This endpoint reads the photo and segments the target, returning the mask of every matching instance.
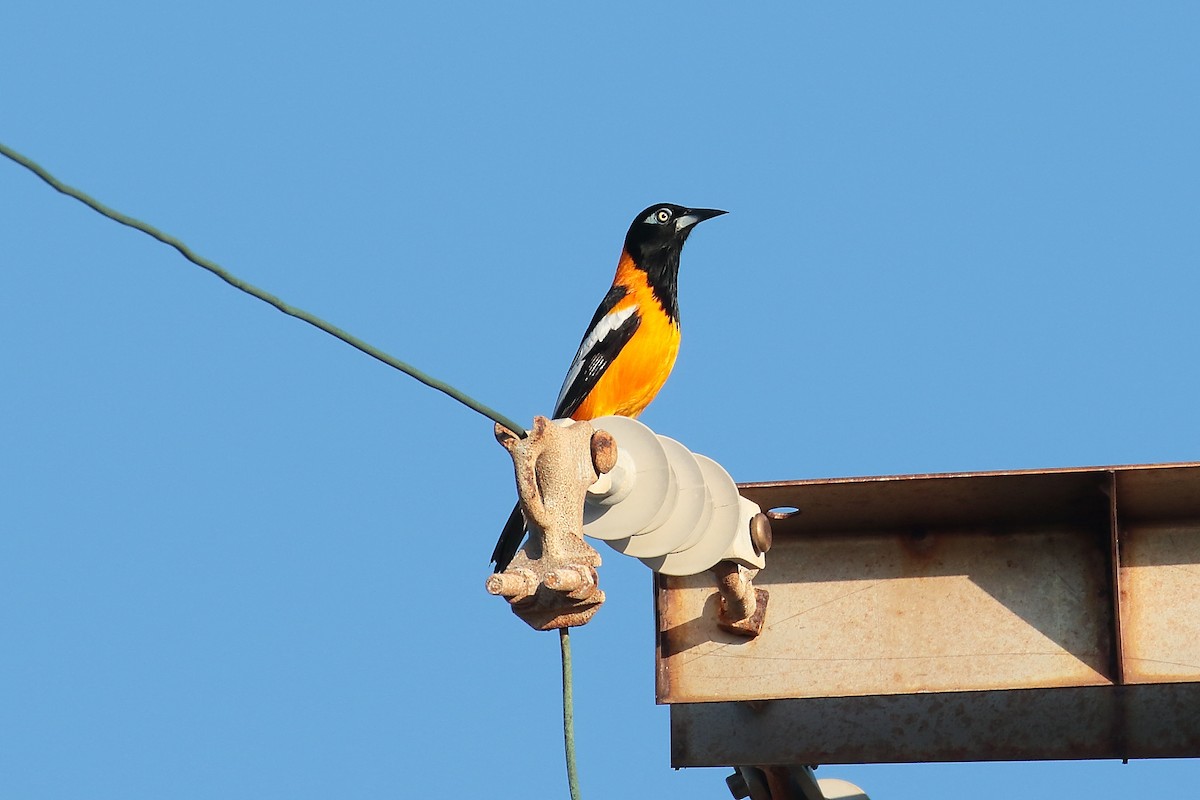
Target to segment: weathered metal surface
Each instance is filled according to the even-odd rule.
[[[1122,575],[1125,678],[1130,683],[1200,680],[1200,523],[1147,523],[1126,525],[1123,532]]]
[[[1184,757],[1195,756],[1200,738],[1200,683],[907,695],[736,703],[679,704],[671,707],[672,767],[751,764],[767,765],[950,761]]]
[[[740,491],[771,515],[774,540],[767,566],[754,581],[771,596],[771,611],[761,635],[749,642],[717,628],[717,601],[704,578],[658,578],[658,690],[660,702],[671,703],[675,766],[942,760],[1200,756],[1200,463],[1078,469],[743,484]]]
[[[1183,466],[1117,473],[1118,517],[1121,544],[1120,573],[1124,673],[1127,682],[1140,683],[1200,680],[1200,482],[1195,468]]]
[[[756,586],[769,592],[772,606],[762,633],[750,642],[718,630],[718,609],[708,580],[670,578],[660,618],[661,702],[681,702],[838,696],[1107,683],[1109,679],[1109,606],[1102,600],[1107,582],[1104,532],[1087,529],[991,531],[948,530],[915,534],[878,532],[806,537],[777,537],[767,567],[756,577]]]
[[[779,507],[795,507],[800,511],[782,519],[773,515],[773,532],[776,539],[798,534],[895,528],[1006,525],[1035,522],[1040,524],[1094,522],[1107,525],[1107,503],[1104,494],[1110,467],[1098,469],[914,475],[738,484],[743,495],[767,511]]]

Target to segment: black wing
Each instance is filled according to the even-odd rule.
[[[554,418],[570,417],[596,385],[609,366],[638,329],[641,319],[635,307],[630,307],[614,314],[614,308],[629,293],[625,287],[613,285],[597,309],[579,347],[563,385],[553,414]]]
[[[508,518],[492,554],[491,561],[495,563],[494,571],[498,573],[503,572],[509,565],[519,549],[525,534],[524,518],[518,503]]]

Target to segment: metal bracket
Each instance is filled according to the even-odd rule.
[[[721,561],[710,570],[716,577],[720,599],[718,613],[718,624],[724,631],[751,638],[756,637],[761,631],[764,623],[768,599],[768,591],[754,588],[752,581],[758,570],[749,570],[742,566],[729,561]]]
[[[504,572],[488,577],[486,591],[509,600],[514,613],[535,629],[546,630],[579,626],[588,622],[604,601],[596,569],[602,562],[599,554],[582,540],[583,503],[588,487],[616,464],[617,448],[612,436],[584,421],[560,425],[538,416],[527,438],[522,438],[497,423],[496,439],[512,456],[521,506],[529,532],[529,539]]]
[[[759,571],[724,559],[709,570],[715,575],[720,598],[718,613],[718,624],[724,631],[751,638],[758,636],[763,628],[769,596],[766,590],[754,588],[752,581]],[[750,538],[756,552],[761,555],[771,548],[772,538],[770,521],[766,514],[759,513],[750,519]]]

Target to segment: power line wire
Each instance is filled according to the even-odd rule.
[[[139,231],[173,248],[190,262],[208,271],[235,288],[269,304],[284,313],[318,328],[371,357],[406,374],[424,384],[451,397],[471,409],[506,427],[521,437],[526,436],[525,428],[452,386],[429,375],[308,312],[290,305],[273,295],[231,274],[215,263],[195,253],[179,239],[162,232],[150,225],[106,206],[83,192],[60,181],[32,160],[0,143],[0,154],[30,171],[57,191],[79,201],[109,219]]]

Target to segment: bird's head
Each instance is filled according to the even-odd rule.
[[[650,268],[665,261],[673,261],[677,267],[679,252],[695,225],[705,220],[727,213],[723,210],[709,209],[692,209],[668,203],[663,203],[650,206],[637,215],[630,227],[625,242],[625,250],[642,268]]]

